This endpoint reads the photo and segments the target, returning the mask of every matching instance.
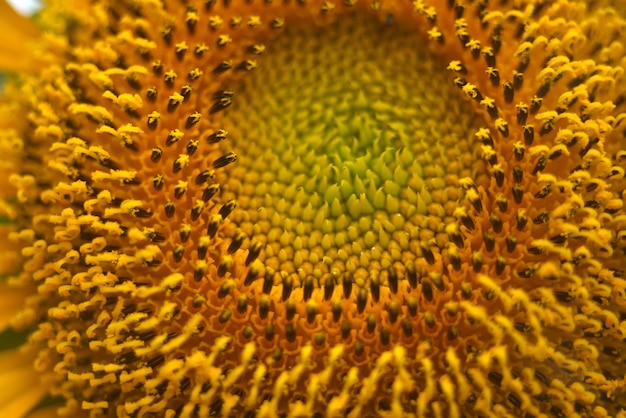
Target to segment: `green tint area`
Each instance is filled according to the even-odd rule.
[[[224,199],[236,198],[240,204],[231,219],[247,235],[268,245],[261,259],[274,270],[305,276],[316,271],[319,276],[329,272],[340,274],[347,270],[378,268],[415,258],[417,245],[435,240],[437,245],[444,245],[444,226],[456,221],[452,214],[461,195],[458,179],[475,176],[479,169],[472,140],[476,128],[473,112],[466,110],[449,75],[439,71],[440,63],[416,41],[414,31],[398,26],[390,26],[367,16],[347,16],[328,26],[291,25],[281,37],[269,44],[257,70],[236,87],[234,105],[224,113],[223,125],[233,140],[223,142],[224,151],[234,151],[240,158],[222,181]]]
[[[0,334],[0,351],[16,348],[26,342],[28,336],[32,330],[17,331],[12,329],[8,329],[1,333]]]

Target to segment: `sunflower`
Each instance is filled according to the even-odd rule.
[[[87,416],[92,417],[404,417],[626,417],[626,102],[626,8],[616,0],[346,0],[342,2],[310,0],[52,0],[32,19],[22,18],[1,0],[2,41],[0,60],[5,80],[0,101],[0,289],[0,416],[11,417]]]

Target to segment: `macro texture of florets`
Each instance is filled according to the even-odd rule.
[[[34,19],[20,18],[1,0],[0,67],[6,70],[0,105],[0,385],[0,416],[179,417],[626,417],[626,18],[626,7],[617,0],[341,0],[50,0]]]

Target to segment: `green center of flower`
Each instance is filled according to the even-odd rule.
[[[393,266],[402,273],[406,263],[433,251],[439,251],[447,245],[446,225],[457,221],[453,215],[461,194],[458,179],[475,176],[479,165],[471,144],[474,113],[466,110],[448,76],[437,69],[435,60],[412,31],[397,24],[386,24],[367,17],[350,16],[324,27],[291,25],[281,37],[272,43],[260,67],[237,88],[234,105],[226,113],[223,124],[233,140],[224,142],[225,149],[237,153],[240,159],[222,183],[225,198],[237,198],[240,206],[230,219],[249,236],[266,244],[260,260],[269,268],[284,275],[294,275],[295,284],[309,276],[319,279],[329,274],[336,279],[346,272],[356,279]]]

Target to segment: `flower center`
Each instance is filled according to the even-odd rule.
[[[347,16],[325,27],[290,25],[282,36],[273,42],[260,67],[238,87],[234,104],[225,114],[223,124],[233,140],[224,142],[224,150],[233,151],[240,157],[235,167],[229,170],[221,183],[225,199],[236,198],[240,205],[230,220],[251,238],[266,244],[260,259],[268,271],[279,273],[279,281],[290,275],[296,288],[312,277],[315,289],[331,281],[337,285],[348,277],[353,281],[368,281],[374,276],[393,268],[401,277],[416,259],[443,250],[448,242],[445,225],[457,222],[453,215],[461,194],[459,178],[476,178],[481,166],[469,139],[476,129],[473,120],[475,113],[458,100],[458,91],[445,74],[440,72],[434,57],[420,43],[415,32],[389,19],[384,23],[365,16]]]

